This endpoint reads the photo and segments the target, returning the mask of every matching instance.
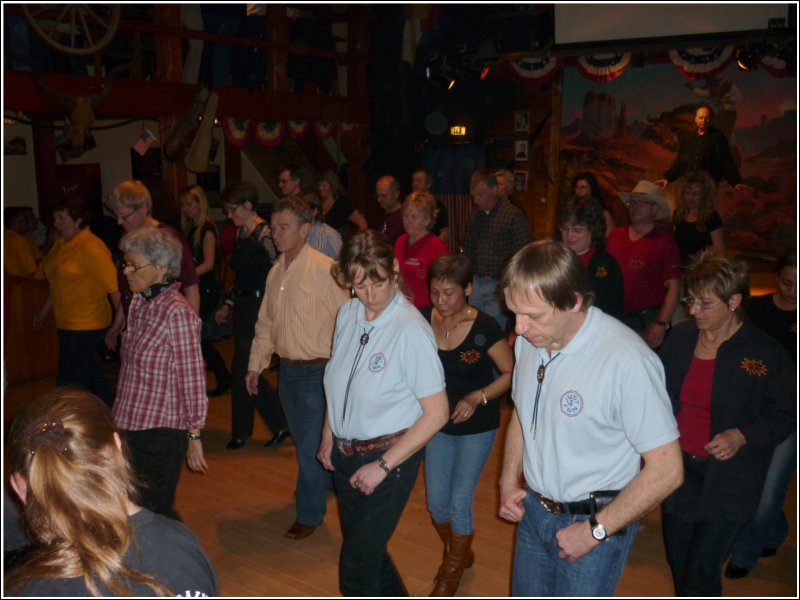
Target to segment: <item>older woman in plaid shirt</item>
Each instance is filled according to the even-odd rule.
[[[190,470],[204,473],[207,469],[200,438],[207,412],[206,378],[200,343],[201,321],[179,290],[179,282],[174,280],[180,269],[181,246],[172,236],[156,228],[144,228],[127,234],[119,243],[124,255],[123,272],[134,295],[128,313],[127,330],[122,334],[121,365],[113,414],[118,427],[124,432],[135,474],[140,485],[140,504],[155,512],[178,519],[173,506],[176,488],[185,456]]]

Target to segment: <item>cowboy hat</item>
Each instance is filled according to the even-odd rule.
[[[618,195],[625,205],[628,206],[633,196],[644,196],[657,205],[658,209],[653,218],[657,220],[665,219],[670,217],[672,209],[657,184],[641,179],[630,193],[623,192],[619,192]]]

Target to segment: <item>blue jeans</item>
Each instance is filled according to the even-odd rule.
[[[439,432],[428,443],[425,449],[425,474],[427,506],[435,523],[450,522],[452,531],[460,535],[469,535],[473,533],[473,497],[483,469],[493,446],[496,435],[496,429],[471,435],[451,435]]]
[[[57,334],[59,344],[58,371],[56,381],[56,385],[79,385],[86,388],[106,403],[109,407],[113,406],[115,396],[114,391],[106,378],[102,368],[96,361],[96,347],[103,338],[105,329],[79,331],[58,329]]]
[[[473,276],[472,287],[472,292],[469,299],[471,305],[484,312],[495,319],[504,332],[506,329],[508,318],[504,311],[500,298],[500,291],[498,288],[498,281],[495,279],[487,279],[477,274]]]
[[[624,534],[611,536],[607,541],[594,547],[590,552],[574,562],[558,558],[559,548],[555,535],[561,529],[575,522],[588,520],[588,515],[558,515],[548,512],[529,490],[524,500],[525,516],[518,526],[512,578],[512,596],[570,596],[574,597],[593,596],[612,596],[617,586],[634,539],[638,523],[629,524]]]
[[[785,498],[790,480],[797,466],[797,432],[795,431],[775,449],[765,481],[760,502],[754,517],[740,532],[736,539],[731,556],[731,561],[736,565],[749,570],[755,567],[763,548],[779,548],[788,537],[789,525],[784,512]]]
[[[279,397],[284,410],[291,434],[296,446],[296,454],[299,465],[296,490],[296,499],[297,521],[306,525],[315,526],[321,523],[326,512],[326,493],[332,478],[331,473],[325,470],[316,458],[316,453],[319,448],[326,407],[323,381],[325,362],[316,364],[292,367],[288,366],[285,360],[281,360],[279,375]]]
[[[332,459],[343,539],[339,568],[340,590],[343,596],[408,596],[407,592],[400,576],[387,551],[387,545],[396,528],[416,481],[423,452],[419,451],[393,470],[369,496],[352,487],[349,482],[350,477],[362,466],[379,459],[386,450],[344,456],[334,444]]]

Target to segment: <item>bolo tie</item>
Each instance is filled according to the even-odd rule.
[[[551,358],[546,363],[542,360],[537,370],[537,387],[534,404],[531,428],[534,440],[536,437],[536,430],[537,424],[539,403],[543,382],[545,378],[547,367],[560,356],[560,352]]]
[[[344,426],[350,387],[355,374],[356,369],[365,348],[369,341],[371,332],[374,330],[374,326],[368,331],[362,328],[363,332],[359,339],[359,345],[349,376],[346,388],[342,419],[342,425]]]

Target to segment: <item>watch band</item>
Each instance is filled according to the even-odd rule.
[[[191,441],[194,440],[201,440],[201,434],[199,433],[197,434],[187,431],[186,436],[187,440]]]
[[[488,400],[485,389],[482,389],[481,392],[482,398],[481,403],[484,407],[485,406],[488,404]]]
[[[381,457],[378,461],[379,467],[383,470],[388,474],[390,474],[391,470],[384,458]]]

